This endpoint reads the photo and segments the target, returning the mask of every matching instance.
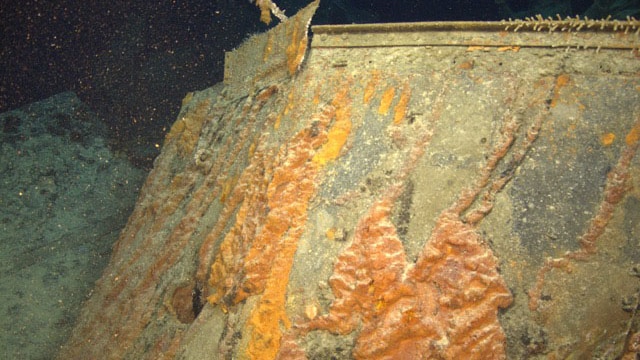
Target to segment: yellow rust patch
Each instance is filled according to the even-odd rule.
[[[352,125],[350,118],[351,114],[350,101],[345,87],[341,92],[337,94],[335,99],[332,101],[332,105],[336,108],[335,121],[328,133],[328,140],[320,150],[313,158],[313,162],[323,165],[337,158],[351,131]]]
[[[376,88],[380,80],[380,78],[381,74],[379,70],[373,70],[369,79],[364,89],[363,96],[363,103],[368,105],[370,101],[375,93]]]
[[[403,87],[402,93],[400,94],[400,98],[394,109],[394,116],[393,123],[397,125],[405,118],[409,101],[410,100],[411,90],[409,84],[405,83]]]
[[[640,122],[636,122],[636,124],[625,137],[625,141],[627,145],[631,146],[637,143],[640,139]]]
[[[556,80],[553,97],[550,105],[552,108],[556,106],[560,96],[560,90],[568,84],[570,80],[569,76],[565,74],[564,74],[557,76]]]
[[[395,89],[394,87],[390,87],[385,90],[385,91],[382,96],[378,110],[379,115],[386,115],[388,112],[390,108],[392,102],[395,95]]]
[[[335,240],[336,238],[336,233],[337,229],[335,227],[331,227],[333,228],[330,228],[326,231],[325,236],[330,240]]]
[[[616,137],[615,134],[610,132],[611,133],[608,133],[601,135],[600,140],[602,145],[607,146],[612,145],[615,140]]]

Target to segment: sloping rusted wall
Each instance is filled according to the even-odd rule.
[[[301,359],[371,359],[632,358],[640,346],[638,307],[640,236],[640,88],[637,34],[624,28],[554,35],[558,45],[536,32],[513,33],[496,24],[367,28],[317,28],[309,52],[305,33],[315,4],[266,34],[255,37],[227,57],[225,84],[188,95],[116,248],[111,263],[84,308],[78,326],[58,358]]]

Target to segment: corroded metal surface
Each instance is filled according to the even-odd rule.
[[[344,37],[344,29],[317,31],[305,62],[300,63],[300,37],[290,30],[251,41],[232,56],[226,85],[189,95],[118,244],[111,264],[83,312],[77,331],[60,358],[93,351],[108,352],[115,358],[237,358],[244,359],[553,358],[634,357],[640,342],[637,316],[640,251],[640,156],[636,155],[640,140],[640,61],[624,30],[601,32],[600,44],[557,44],[526,46],[528,33],[488,34],[486,24],[481,30],[490,37],[513,39],[505,43],[469,42],[476,29],[449,27],[447,45],[324,46],[322,35]],[[269,60],[273,44],[285,50],[285,56]],[[627,42],[623,51],[607,44],[612,37]],[[393,36],[393,26],[372,36],[379,39]],[[366,28],[356,35],[368,37]]]
[[[593,49],[611,48],[616,49],[634,49],[638,47],[640,31],[640,21],[631,18],[625,21],[589,20],[568,18],[564,20],[540,19],[495,22],[439,22],[336,25],[313,26],[313,32],[315,36],[312,47],[316,48],[333,47],[367,47],[444,46],[503,47],[551,47]]]

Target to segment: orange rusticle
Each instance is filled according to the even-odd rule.
[[[429,240],[415,266],[407,276],[416,283],[418,297],[430,301],[421,301],[422,306],[419,313],[427,316],[432,313],[432,321],[438,325],[436,337],[421,346],[431,347],[440,343],[448,345],[432,353],[433,357],[452,359],[460,358],[475,359],[485,359],[487,354],[493,354],[494,358],[505,358],[505,336],[497,317],[498,309],[511,305],[512,297],[497,269],[497,260],[490,249],[473,227],[462,222],[458,214],[446,210],[439,217]]]
[[[536,138],[546,113],[544,111],[532,123],[525,137],[513,148],[519,123],[507,111],[504,120],[501,139],[495,146],[473,187],[462,191],[458,200],[440,214],[433,230],[415,263],[408,261],[403,244],[391,219],[394,205],[402,192],[407,175],[417,166],[417,158],[421,156],[431,137],[431,129],[423,129],[425,135],[413,143],[399,175],[399,181],[389,186],[358,222],[351,244],[337,257],[329,282],[335,298],[326,314],[299,320],[285,335],[280,358],[305,358],[300,344],[291,340],[314,330],[324,330],[338,334],[357,332],[353,354],[355,359],[420,359],[443,358],[486,359],[489,353],[492,359],[506,359],[505,336],[498,319],[498,310],[511,305],[512,296],[498,271],[498,261],[476,229],[477,225],[492,208],[494,195],[504,188],[510,177],[494,174],[498,164],[510,152],[513,167],[520,163]],[[440,116],[445,91],[436,98],[431,114],[435,122]],[[476,201],[481,204],[471,212],[473,221],[467,222],[464,215]]]
[[[323,123],[315,130],[310,127],[297,134],[289,145],[283,147],[276,158],[276,164],[273,176],[266,190],[266,200],[269,211],[262,225],[259,233],[253,238],[244,260],[244,270],[245,276],[239,294],[243,293],[245,289],[255,293],[263,290],[270,271],[274,266],[273,260],[278,257],[287,245],[291,235],[305,222],[308,202],[315,191],[315,180],[318,168],[313,162],[309,162],[315,151],[322,143],[323,136],[311,137],[314,131],[326,132]],[[250,294],[237,296],[238,301]],[[283,275],[279,270],[276,276]]]
[[[324,329],[344,335],[361,327],[353,354],[356,359],[437,358],[460,358],[483,359],[488,354],[494,354],[498,358],[505,358],[504,335],[497,318],[498,308],[506,308],[511,302],[511,296],[497,270],[497,260],[473,227],[463,223],[457,213],[447,209],[438,219],[435,228],[415,266],[407,263],[405,251],[390,217],[394,196],[389,196],[375,203],[367,214],[358,223],[352,244],[338,257],[330,283],[336,299],[331,306],[329,314],[315,319],[302,326],[306,330]]]
[[[251,163],[241,175],[229,198],[236,198],[235,192],[243,196],[237,210],[234,224],[223,239],[211,268],[209,280],[212,294],[208,297],[209,303],[216,304],[223,302],[223,306],[236,304],[253,295],[260,296],[246,323],[249,339],[246,349],[246,356],[250,358],[270,359],[275,358],[280,346],[283,324],[286,328],[290,324],[285,311],[286,290],[294,255],[306,221],[308,205],[318,186],[318,175],[323,166],[337,157],[350,132],[349,106],[348,87],[344,86],[331,103],[309,119],[307,125],[291,137],[274,155],[264,156],[265,146],[257,144]]]
[[[356,352],[366,356],[369,350],[380,351],[377,347],[389,345],[383,339],[375,339],[366,334],[373,335],[387,315],[394,315],[397,322],[404,318],[402,308],[409,310],[414,304],[414,288],[403,282],[403,274],[407,266],[406,255],[394,225],[389,218],[392,207],[392,199],[386,198],[375,202],[370,210],[358,223],[351,245],[337,258],[333,273],[329,282],[336,299],[331,306],[329,314],[314,319],[303,326],[308,330],[323,329],[342,334],[351,333],[362,323],[362,329],[356,347]]]
[[[336,298],[330,308],[329,314],[311,320],[299,327],[305,331],[324,329],[342,335],[360,328],[353,354],[356,359],[381,359],[456,358],[485,359],[487,354],[494,354],[495,358],[505,358],[505,337],[497,318],[498,308],[506,308],[511,302],[511,296],[497,270],[496,258],[472,226],[464,224],[456,213],[445,211],[438,220],[432,235],[415,265],[407,263],[404,247],[390,218],[395,195],[390,195],[376,202],[358,223],[352,244],[337,259],[330,284]]]
[[[244,281],[240,288],[236,302],[252,293],[242,294],[243,289],[262,294],[257,306],[253,308],[247,322],[250,338],[247,348],[247,357],[254,359],[275,359],[280,348],[280,343],[283,332],[282,327],[288,328],[290,323],[285,311],[286,291],[294,256],[306,221],[308,205],[316,190],[318,172],[324,164],[309,160],[313,159],[316,151],[321,152],[328,146],[333,146],[331,136],[333,128],[340,125],[338,119],[333,122],[333,126],[327,131],[329,124],[339,111],[332,106],[327,106],[323,112],[313,117],[309,126],[297,134],[287,145],[283,146],[277,157],[272,179],[267,189],[267,198],[269,211],[262,230],[254,240],[244,260]]]

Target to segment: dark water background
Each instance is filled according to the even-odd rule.
[[[187,92],[208,87],[222,80],[224,52],[231,50],[250,34],[265,30],[266,26],[260,23],[258,9],[247,0],[213,0],[197,1],[175,0],[114,0],[110,1],[82,0],[65,0],[53,1],[33,0],[17,1],[3,0],[0,10],[0,22],[2,30],[0,57],[0,113],[46,98],[64,91],[73,91],[100,116],[109,128],[110,145],[129,154],[130,159],[139,166],[149,168],[165,133],[176,117],[183,97]],[[323,0],[314,20],[315,24],[328,24],[449,20],[496,20],[541,14],[545,16],[581,14],[597,19],[611,13],[614,17],[639,16],[640,0],[599,0],[596,5],[593,0],[536,1],[518,0]],[[289,16],[307,4],[307,0],[278,0],[278,4]]]

